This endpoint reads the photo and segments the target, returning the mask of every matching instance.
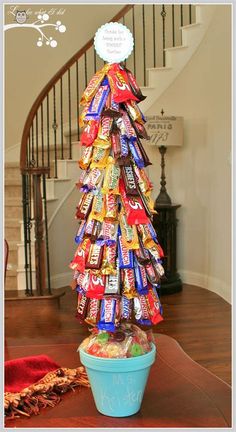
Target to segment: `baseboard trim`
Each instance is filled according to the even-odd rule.
[[[184,283],[201,287],[202,288],[207,289],[215,293],[221,297],[226,301],[231,304],[232,304],[231,292],[231,287],[230,287],[223,281],[219,279],[206,275],[198,273],[185,270],[178,270],[179,273],[183,282]]]

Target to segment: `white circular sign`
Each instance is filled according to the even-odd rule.
[[[117,22],[110,22],[112,23],[107,23],[99,28],[96,33],[94,39],[94,46],[96,51],[100,58],[109,63],[118,63],[123,61],[128,58],[131,53],[133,49],[134,42],[132,34],[128,28],[122,24]]]

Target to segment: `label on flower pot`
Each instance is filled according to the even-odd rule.
[[[123,61],[128,58],[131,53],[133,49],[134,42],[132,34],[128,28],[122,24],[117,22],[111,22],[101,26],[97,31],[94,38],[94,46],[97,53],[100,58],[109,63],[119,63]]]

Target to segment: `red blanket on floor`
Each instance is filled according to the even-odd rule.
[[[8,361],[5,362],[5,392],[18,392],[22,390],[30,385],[35,383],[44,377],[47,373],[55,370],[61,367],[56,363],[49,357],[45,355],[39,355],[37,356],[31,356]]]

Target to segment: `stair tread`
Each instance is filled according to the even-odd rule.
[[[16,162],[5,162],[5,168],[19,168],[19,172],[20,170],[19,162],[15,161]]]
[[[5,218],[5,227],[19,227],[20,229],[20,219],[11,218],[7,218],[6,220]]]
[[[17,207],[22,206],[22,198],[20,197],[5,197],[5,206],[15,206]]]
[[[194,23],[188,24],[180,27],[180,30],[184,29],[193,28],[200,26],[201,24],[200,22],[196,22]]]
[[[17,250],[17,246],[19,242],[20,241],[13,240],[9,240],[8,242],[9,250]]]
[[[178,46],[165,48],[164,51],[173,51],[181,49],[182,51],[182,49],[186,49],[189,47],[186,45],[180,45]]]
[[[161,67],[155,67],[147,68],[148,71],[158,71],[158,70],[162,71],[174,69],[171,67],[163,66]]]
[[[21,186],[22,184],[22,183],[21,179],[17,179],[18,178],[14,179],[5,179],[5,186]]]

